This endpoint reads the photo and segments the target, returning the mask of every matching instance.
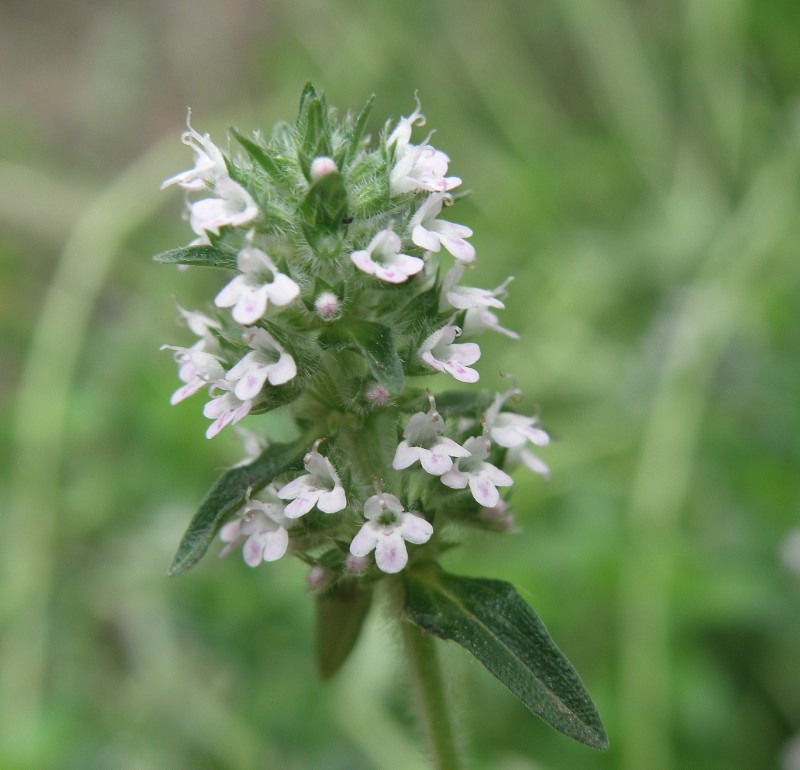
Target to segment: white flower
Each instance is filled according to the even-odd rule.
[[[457,177],[446,177],[449,160],[448,156],[434,148],[425,141],[422,145],[411,145],[410,140],[413,127],[425,125],[425,117],[420,113],[421,106],[415,94],[417,105],[415,110],[410,116],[401,118],[394,130],[387,140],[387,147],[395,146],[395,165],[390,173],[390,194],[395,195],[420,189],[436,192],[444,192],[458,186],[462,181]]]
[[[235,432],[241,441],[245,456],[234,467],[240,467],[248,465],[257,459],[269,445],[269,439],[262,434],[239,427],[235,427]]]
[[[513,278],[510,277],[494,290],[490,290],[472,287],[457,286],[464,273],[464,266],[458,262],[446,273],[442,280],[440,303],[440,308],[444,310],[451,308],[462,310],[482,310],[489,307],[504,308],[505,306],[500,297],[506,294],[505,288]]]
[[[466,226],[436,219],[441,211],[443,204],[448,197],[443,193],[435,193],[430,195],[410,220],[409,226],[412,231],[412,240],[415,245],[433,252],[438,252],[442,246],[453,256],[461,262],[467,263],[473,261],[475,257],[475,248],[464,239],[472,236],[472,230]]]
[[[521,395],[519,390],[513,388],[502,394],[497,394],[492,405],[487,411],[484,418],[485,429],[490,437],[499,445],[510,449],[509,462],[520,461],[537,474],[549,479],[550,471],[547,465],[535,454],[525,447],[529,442],[538,446],[547,446],[550,442],[550,437],[542,428],[538,427],[538,419],[510,412],[501,412],[502,407],[509,398]]]
[[[224,377],[225,373],[220,361],[214,354],[203,351],[200,347],[203,343],[202,339],[194,346],[190,348],[166,345],[161,348],[175,351],[174,357],[179,366],[178,376],[185,384],[173,393],[169,402],[174,405],[182,401],[195,393],[203,387],[209,385],[213,382]]]
[[[254,349],[229,370],[226,376],[227,381],[235,382],[234,390],[236,397],[242,400],[253,399],[258,395],[267,381],[274,386],[286,383],[296,376],[297,371],[294,359],[269,332],[260,328],[246,330],[244,337],[248,345]]]
[[[226,555],[244,540],[243,553],[244,561],[251,567],[256,567],[263,561],[274,561],[285,555],[289,541],[287,527],[292,524],[283,514],[284,506],[277,498],[274,487],[271,485],[260,492],[261,499],[248,497],[244,505],[238,513],[238,517],[223,526],[219,534],[221,540],[227,544],[220,552],[220,557]]]
[[[447,325],[432,333],[424,342],[418,352],[421,359],[427,364],[436,370],[449,373],[457,380],[469,383],[476,382],[479,378],[479,372],[468,367],[479,359],[481,354],[479,346],[475,343],[452,344],[462,331],[454,325]]]
[[[364,504],[364,515],[367,520],[351,543],[349,552],[356,557],[364,557],[374,549],[376,563],[379,569],[386,573],[393,574],[402,570],[408,562],[408,555],[404,540],[418,545],[427,542],[433,533],[433,526],[419,514],[415,512],[405,512],[399,499],[392,494],[382,493],[368,498]]]
[[[419,412],[411,416],[403,434],[404,438],[398,446],[392,464],[394,469],[399,470],[407,468],[418,461],[427,473],[438,476],[451,469],[453,465],[452,457],[467,457],[469,452],[451,439],[443,436],[445,428],[443,419],[436,410],[433,396],[429,395],[431,407],[427,413]]]
[[[248,237],[248,245],[239,252],[237,258],[237,265],[242,274],[235,277],[217,294],[215,301],[216,307],[233,307],[232,316],[234,320],[243,325],[251,325],[263,317],[270,302],[279,307],[288,305],[300,294],[300,288],[292,279],[278,271],[275,265],[266,253],[252,245],[252,231]]]
[[[188,191],[197,191],[213,185],[219,180],[228,176],[228,172],[223,155],[210,139],[209,134],[201,135],[193,129],[190,124],[191,110],[187,115],[187,131],[182,134],[181,141],[193,149],[195,157],[195,164],[193,168],[178,174],[164,181],[161,186],[161,190],[176,183]]]
[[[210,439],[217,435],[223,428],[230,424],[235,424],[249,413],[253,405],[253,399],[244,400],[237,397],[233,391],[236,386],[236,381],[222,379],[214,382],[211,390],[213,398],[205,406],[203,412],[204,416],[215,421],[206,430],[206,437]]]
[[[255,202],[248,192],[243,187],[226,176],[219,179],[214,185],[213,191],[218,197],[202,199],[191,203],[189,217],[191,229],[199,236],[205,237],[206,232],[211,232],[218,236],[220,227],[229,226],[242,226],[249,223],[258,216],[258,209]]]
[[[510,486],[513,482],[510,476],[495,466],[484,461],[489,454],[491,443],[486,436],[468,438],[463,447],[471,453],[469,457],[457,459],[452,469],[441,476],[442,482],[447,486],[454,489],[465,489],[468,485],[475,500],[485,508],[492,508],[497,505],[500,498],[496,486]]]
[[[422,259],[400,253],[401,243],[400,237],[389,228],[378,232],[371,240],[366,250],[359,250],[351,253],[351,259],[358,269],[389,283],[397,284],[405,282],[409,277],[418,273],[423,269],[425,263]]]
[[[304,459],[304,466],[308,473],[293,480],[279,490],[278,495],[281,499],[293,501],[285,508],[285,516],[293,519],[302,516],[315,506],[324,513],[335,513],[346,507],[346,496],[337,473],[331,462],[317,451],[318,441]]]
[[[197,336],[202,338],[203,345],[202,350],[209,351],[218,347],[216,337],[213,335],[212,330],[221,328],[221,324],[217,321],[198,311],[188,311],[178,305],[178,309],[186,323],[188,328]]]
[[[463,328],[464,333],[469,337],[476,336],[486,330],[490,330],[495,331],[515,340],[520,339],[520,335],[516,332],[499,325],[499,319],[496,314],[489,310],[484,308],[474,308],[467,310],[464,317]]]

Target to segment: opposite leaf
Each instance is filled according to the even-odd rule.
[[[244,502],[249,488],[258,489],[264,486],[277,476],[293,467],[302,468],[303,447],[297,444],[274,444],[269,447],[252,463],[226,471],[210,489],[190,523],[180,543],[176,554],[168,570],[170,576],[178,575],[191,567],[204,555],[217,532],[229,514],[239,508]]]
[[[346,660],[355,645],[371,604],[372,592],[364,589],[355,581],[342,581],[320,595],[317,600],[316,656],[320,675],[325,680],[333,676]]]
[[[508,582],[458,577],[432,567],[405,576],[406,608],[412,620],[423,629],[443,639],[453,640],[468,650],[496,677],[512,691],[531,711],[560,732],[595,749],[606,750],[608,741],[598,713],[574,668],[556,646],[540,619]]]

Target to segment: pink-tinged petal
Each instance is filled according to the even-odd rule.
[[[278,490],[278,497],[283,500],[296,498],[303,494],[317,491],[315,487],[310,483],[312,477],[307,474],[296,478],[289,482]]]
[[[441,437],[437,440],[436,449],[440,448],[452,457],[468,457],[472,454],[470,451],[451,439],[446,437]]]
[[[385,267],[376,263],[374,271],[374,275],[378,278],[388,283],[395,284],[403,283],[408,280],[409,275],[392,266]]]
[[[509,448],[524,445],[527,440],[525,436],[521,434],[517,427],[513,426],[500,426],[496,425],[490,428],[490,435],[494,442],[503,447]]]
[[[232,317],[236,322],[246,326],[253,325],[266,313],[268,301],[267,286],[257,286],[259,287],[248,286],[242,290],[241,296],[234,306],[232,313]]]
[[[445,364],[434,357],[431,351],[425,351],[420,356],[423,361],[436,370],[444,372],[445,370]]]
[[[385,532],[380,535],[376,545],[375,554],[376,563],[379,569],[384,572],[390,574],[394,574],[400,572],[406,565],[408,561],[408,554],[404,543],[398,531],[393,531],[390,533]]]
[[[435,476],[440,476],[444,473],[452,469],[453,463],[451,457],[442,451],[437,452],[425,449],[420,449],[420,461],[421,465],[426,472]]]
[[[263,559],[264,547],[265,546],[264,539],[265,532],[251,535],[245,542],[243,549],[243,557],[246,564],[251,567],[255,567],[259,565]]]
[[[401,272],[408,277],[416,274],[423,270],[425,263],[422,259],[408,255],[402,254],[396,254],[391,259],[391,266]]]
[[[496,486],[511,486],[513,483],[513,479],[506,473],[492,464],[484,463],[480,472]]]
[[[220,529],[219,536],[221,540],[227,543],[234,543],[240,536],[240,531],[241,519],[237,518],[227,523]]]
[[[448,235],[441,235],[440,238],[441,243],[452,256],[461,262],[468,263],[474,261],[476,254],[475,248],[468,242],[462,238],[455,237]]]
[[[234,394],[237,398],[243,401],[254,398],[261,392],[269,372],[269,367],[263,366],[251,367],[236,384]]]
[[[527,436],[528,440],[538,446],[546,446],[550,444],[550,437],[548,433],[542,429],[531,426],[525,430],[525,435]]]
[[[341,486],[336,486],[332,491],[320,494],[317,502],[317,506],[323,513],[334,513],[346,508],[346,498],[344,490]]]
[[[544,462],[533,453],[528,450],[523,449],[520,454],[520,458],[527,468],[540,475],[548,481],[550,478],[550,469]]]
[[[233,306],[239,299],[242,293],[247,287],[247,282],[245,276],[238,275],[229,282],[216,296],[214,302],[216,306],[221,308]]]
[[[208,427],[205,434],[206,438],[210,440],[216,436],[221,430],[229,424],[230,420],[230,416],[227,414],[223,414]]]
[[[278,527],[275,531],[267,532],[264,536],[264,541],[263,560],[271,562],[280,559],[286,552],[288,547],[289,539],[287,530],[282,527]]]
[[[469,383],[473,383],[479,381],[479,374],[476,370],[456,364],[445,362],[443,369],[448,372],[456,379],[462,382]]]
[[[475,500],[481,505],[488,508],[494,507],[499,500],[499,494],[497,490],[488,478],[482,474],[469,476],[469,486]]]
[[[298,518],[306,514],[313,508],[317,501],[319,496],[319,492],[315,492],[299,496],[294,500],[288,504],[284,511],[284,516],[290,519]]]
[[[480,346],[476,343],[461,343],[459,344],[451,345],[448,350],[448,361],[452,361],[467,365],[471,365],[481,358]]]
[[[421,225],[416,225],[412,232],[412,242],[417,246],[433,252],[439,252],[441,245],[441,241],[437,234],[432,232]]]
[[[409,542],[416,544],[423,544],[429,540],[433,532],[433,527],[428,521],[421,517],[409,512],[404,517],[399,530],[403,538]]]
[[[356,251],[351,254],[351,260],[358,269],[368,274],[375,274],[376,264],[372,259],[370,254],[368,251],[360,250],[361,251]]]
[[[451,469],[453,470],[447,472],[440,477],[441,481],[447,486],[454,489],[465,489],[469,480],[469,475],[455,468]]]
[[[357,557],[364,557],[375,548],[379,533],[371,522],[366,522],[361,528],[350,544],[350,553]]]
[[[267,289],[270,300],[277,306],[284,306],[292,302],[300,294],[300,289],[297,283],[284,274],[278,273],[272,283],[267,285]]]
[[[277,362],[269,367],[268,379],[271,384],[276,386],[288,382],[296,376],[297,370],[295,362],[292,356],[288,354],[282,354]]]
[[[406,440],[402,440],[398,446],[393,460],[392,467],[397,470],[404,469],[414,464],[419,458],[419,448],[409,446]]]
[[[233,424],[235,424],[245,417],[250,411],[252,407],[252,403],[250,400],[246,400],[233,411],[231,422]]]
[[[198,377],[193,381],[188,383],[177,390],[173,393],[170,399],[170,404],[175,405],[187,398],[195,393],[205,385],[208,385],[205,381]]]

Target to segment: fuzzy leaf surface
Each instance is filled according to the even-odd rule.
[[[169,264],[180,264],[194,266],[233,269],[237,268],[237,255],[209,245],[195,245],[175,248],[159,253],[153,257],[154,261]]]
[[[557,730],[577,741],[596,749],[605,750],[608,746],[608,740],[596,709],[575,670],[555,644],[541,620],[510,584],[504,581],[453,576],[433,566],[404,576],[406,591],[406,608],[412,620],[424,630],[441,638],[455,641],[470,652],[535,714]]]
[[[301,468],[304,447],[294,444],[272,444],[253,462],[244,466],[232,468],[221,475],[205,496],[182,538],[175,556],[168,570],[168,575],[175,576],[187,570],[199,561],[206,552],[214,537],[228,516],[244,503],[248,488],[260,489],[280,474],[294,467]]]

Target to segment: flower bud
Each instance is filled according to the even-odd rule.
[[[324,587],[328,581],[328,571],[321,565],[317,564],[312,567],[308,574],[306,579],[308,587],[312,590],[318,590]]]
[[[326,175],[338,171],[337,165],[332,158],[325,156],[321,156],[316,158],[315,158],[311,164],[310,171],[312,181],[316,181]]]
[[[390,394],[387,388],[377,382],[373,382],[365,388],[364,397],[367,402],[373,406],[384,406],[390,402]]]
[[[369,564],[369,559],[366,557],[355,556],[351,553],[347,555],[345,562],[345,566],[348,571],[356,575],[360,575],[367,571]]]
[[[320,318],[327,321],[335,319],[339,315],[340,307],[340,302],[338,298],[334,293],[325,291],[317,296],[314,303],[315,310]]]

